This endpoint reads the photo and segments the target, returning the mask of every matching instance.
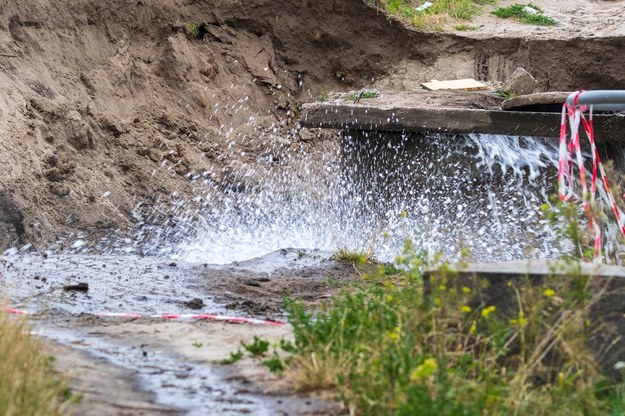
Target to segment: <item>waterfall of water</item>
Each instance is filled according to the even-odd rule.
[[[255,257],[285,247],[312,248],[333,251],[342,246],[355,251],[371,251],[381,260],[393,260],[400,250],[408,237],[430,253],[441,252],[452,259],[464,248],[468,248],[476,260],[496,260],[555,256],[561,251],[558,238],[540,215],[540,205],[548,199],[557,171],[557,149],[554,143],[543,139],[490,135],[450,136],[446,135],[388,135],[370,133],[358,135],[345,134],[335,140],[323,143],[313,152],[310,147],[296,144],[280,154],[268,151],[253,164],[242,165],[219,183],[204,180],[198,187],[198,198],[204,201],[205,208],[196,213],[193,228],[182,220],[173,234],[181,240],[172,253],[186,260],[213,263],[223,263]],[[212,191],[216,187],[222,190],[221,194]]]

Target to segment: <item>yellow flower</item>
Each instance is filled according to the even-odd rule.
[[[419,382],[428,377],[434,374],[438,368],[438,364],[435,358],[427,358],[417,367],[413,371],[410,376],[410,380]]]
[[[477,327],[476,329],[476,325],[477,324],[473,323],[470,328],[470,333],[472,334],[476,333]]]
[[[436,306],[440,306],[441,304],[441,299],[437,297],[438,298],[434,298],[434,303]]]
[[[446,289],[447,289],[445,285],[441,284],[440,286],[439,284],[439,290],[442,292],[446,291]]]
[[[496,311],[496,307],[493,305],[491,305],[481,311],[481,316],[485,318]]]
[[[387,336],[393,341],[397,340],[398,339],[400,334],[400,330],[399,327],[395,327],[392,331],[387,332]]]
[[[548,288],[543,291],[543,295],[547,297],[552,297],[556,295],[556,292],[552,289]]]
[[[464,305],[460,307],[460,310],[465,313],[470,313],[472,311],[471,307],[467,305]]]
[[[465,294],[470,294],[471,292],[471,288],[467,287],[462,287],[462,292]]]
[[[511,319],[509,324],[522,327],[525,327],[527,323],[527,318],[520,314],[518,318],[519,319]]]

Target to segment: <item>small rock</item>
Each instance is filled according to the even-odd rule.
[[[49,188],[51,193],[60,197],[68,196],[71,192],[70,188],[67,184],[63,184],[53,183],[55,184],[51,184]]]
[[[52,168],[45,172],[44,175],[50,182],[60,182],[64,180],[66,178],[60,172],[57,168]]]
[[[89,290],[89,286],[88,283],[82,282],[76,284],[63,286],[63,290],[66,291],[80,291],[85,292]]]
[[[200,70],[200,73],[210,79],[212,79],[214,78],[216,73],[215,68],[212,64],[208,63],[204,69]]]
[[[194,310],[202,309],[205,305],[202,299],[196,298],[184,302],[184,305],[191,309],[196,309]]]
[[[140,156],[149,156],[150,152],[150,149],[146,147],[142,146],[137,149],[137,154]]]
[[[307,142],[308,141],[312,141],[316,139],[316,134],[305,128],[302,128],[298,133],[300,140],[303,141]]]
[[[54,154],[49,156],[45,159],[45,163],[52,167],[58,166],[57,165],[59,161],[59,157],[56,155]]]
[[[515,70],[507,81],[503,84],[502,90],[507,94],[513,93],[519,95],[525,95],[533,93],[537,88],[538,84],[534,77],[525,70],[520,67]]]
[[[254,279],[250,279],[244,282],[244,284],[248,286],[260,287],[261,286],[259,281]]]

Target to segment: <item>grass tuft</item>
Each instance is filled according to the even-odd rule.
[[[542,9],[534,4],[530,3],[524,5],[519,3],[505,7],[502,7],[497,9],[492,12],[495,16],[502,18],[514,18],[524,23],[545,26],[552,26],[558,23],[552,18],[543,13]],[[526,7],[536,10],[536,13],[529,13],[526,11]]]
[[[42,355],[40,351],[42,344],[40,340],[33,338],[30,334],[30,327],[22,320],[13,320],[4,313],[0,313],[0,415],[57,415],[66,414],[69,403],[72,399],[71,392],[65,383],[59,380],[53,369],[54,357]]]
[[[494,3],[495,0],[437,0],[429,7],[423,10],[416,10],[416,8],[424,2],[415,2],[411,0],[383,0],[382,2],[387,11],[391,13],[399,16],[410,22],[413,26],[419,29],[437,31],[444,30],[448,24],[456,20],[469,20],[479,13],[481,5]]]
[[[369,252],[362,252],[354,251],[350,250],[345,247],[341,247],[332,255],[331,259],[338,262],[344,262],[356,264],[363,265],[370,263],[373,259],[373,254]]]
[[[190,21],[186,23],[186,28],[189,34],[196,38],[200,38],[200,25],[195,21]]]

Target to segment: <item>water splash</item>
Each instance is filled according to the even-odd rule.
[[[333,250],[342,247],[356,251],[373,251],[381,260],[392,260],[400,251],[406,239],[410,238],[431,253],[442,252],[453,259],[464,248],[469,248],[476,260],[496,260],[554,256],[560,252],[557,238],[541,217],[539,211],[541,205],[547,198],[557,171],[557,148],[551,141],[541,139],[491,135],[452,136],[448,135],[385,135],[371,133],[358,135],[347,134],[314,144],[295,141],[270,145],[254,162],[231,162],[218,181],[205,174],[198,178],[195,196],[196,208],[190,210],[187,201],[175,197],[169,202],[176,214],[169,227],[143,227],[141,241],[175,241],[176,244],[140,245],[149,254],[167,254],[193,262],[224,263],[256,257],[281,248],[294,247],[310,249]]]

